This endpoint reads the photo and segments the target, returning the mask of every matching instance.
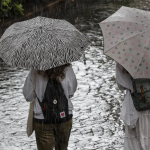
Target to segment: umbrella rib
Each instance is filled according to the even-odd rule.
[[[144,57],[146,53],[146,50],[145,53],[144,52],[141,60],[143,60]],[[138,67],[136,71],[138,71],[139,67],[139,64]],[[147,44],[150,45],[150,43]]]
[[[98,24],[109,23],[113,23],[117,22],[118,24],[118,22],[122,22],[131,23],[137,24],[139,23],[135,23],[130,21],[123,20],[125,21],[114,21],[112,22],[111,20],[109,21],[104,22],[106,21],[104,21]]]
[[[113,21],[113,23],[116,22],[122,23],[123,21]],[[126,22],[128,23],[132,23],[134,22]],[[107,23],[112,23],[110,22],[104,22]],[[143,25],[141,24],[136,24],[138,25]],[[106,36],[105,38],[106,38],[110,36]],[[113,33],[112,35],[114,35]],[[124,21],[125,22],[127,21]],[[135,24],[137,23],[134,23]],[[102,31],[103,33],[103,30]],[[145,30],[144,29],[144,31],[145,31]],[[143,32],[142,31],[142,33],[143,33]]]
[[[64,29],[60,28],[57,28],[57,29],[65,31],[71,31],[75,32],[73,31],[80,33],[78,34],[83,35],[76,29],[74,29],[72,30],[68,28],[66,29],[62,28]],[[11,36],[15,36],[20,35],[20,33],[16,33],[14,34],[9,35]],[[7,38],[10,36],[8,36],[5,37],[5,38],[0,41],[1,42]],[[33,28],[32,30],[29,31],[31,32],[33,32]],[[27,32],[25,31],[21,33]],[[38,29],[37,27],[36,29]],[[30,30],[26,30],[28,31]],[[47,26],[48,26],[48,25],[47,24]],[[56,28],[55,27],[55,29],[56,29]]]
[[[130,38],[127,39],[126,39],[120,42],[115,46],[111,47],[111,49],[110,49],[103,53],[105,53],[109,51],[113,48],[120,44],[120,43],[124,42]],[[144,33],[145,33],[145,31],[140,33],[139,33],[133,36],[134,38],[136,35],[140,35]],[[131,38],[133,37],[129,37]]]

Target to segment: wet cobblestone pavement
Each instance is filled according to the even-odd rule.
[[[89,20],[85,20],[86,15],[82,17],[80,16],[75,18],[74,24],[80,31],[84,33],[89,37],[91,41],[91,45],[86,49],[85,55],[86,61],[81,60],[73,63],[73,68],[76,74],[78,82],[78,86],[77,91],[72,99],[74,105],[73,126],[69,144],[68,150],[123,150],[124,127],[123,123],[119,118],[120,111],[121,105],[123,99],[123,95],[118,89],[115,82],[115,63],[110,59],[103,54],[103,40],[102,36],[101,31],[98,24],[101,20],[110,15],[118,8],[109,6],[109,11],[101,11],[102,7],[98,7],[95,3],[95,5],[91,6],[91,9],[96,10],[91,12]],[[34,134],[29,138],[27,137],[26,132],[26,126],[28,111],[29,103],[26,102],[22,94],[22,88],[26,77],[28,73],[28,70],[13,68],[9,67],[0,60],[0,150],[36,150],[36,143],[35,139]],[[103,6],[106,10],[108,6]]]

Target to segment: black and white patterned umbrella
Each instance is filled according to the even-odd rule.
[[[88,39],[71,24],[64,20],[53,19],[42,17],[37,17],[26,21],[15,23],[8,28],[3,35],[0,40],[0,56],[7,64],[12,66],[19,67],[30,68],[40,70],[45,70],[65,64],[71,62],[79,60],[89,43]]]

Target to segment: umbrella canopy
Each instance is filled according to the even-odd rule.
[[[100,26],[102,30],[104,38],[104,53],[115,60],[116,61],[124,67],[131,75],[134,79],[139,78],[150,78],[150,12],[138,9],[126,7],[123,6],[115,13],[100,23]]]
[[[71,24],[64,20],[53,19],[42,17],[37,17],[26,21],[15,23],[12,25],[5,31],[0,40],[0,57],[9,65],[19,67],[30,68],[40,70],[45,70],[65,64],[74,61],[79,60],[88,44],[89,44],[88,39]]]

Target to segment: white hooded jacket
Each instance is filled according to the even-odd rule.
[[[125,122],[125,124],[131,127],[132,128],[134,128],[136,125],[136,123],[139,117],[140,113],[135,109],[131,95],[130,91],[133,92],[133,88],[131,78],[130,76],[125,70],[122,66],[117,63],[116,64],[116,81],[118,86],[120,90],[126,90],[126,94],[124,99],[121,111],[121,116],[120,114],[121,119]]]
[[[35,93],[34,91],[34,87],[35,75],[37,71],[35,70],[31,70],[28,75],[25,82],[23,89],[23,94],[26,100],[30,102],[35,99],[34,110],[34,118],[40,119],[44,119],[44,117],[40,106],[38,101],[36,97],[36,96],[37,93],[37,96],[41,102],[43,100],[46,87],[48,80],[48,78],[45,78],[41,75],[37,74],[36,82],[36,95]],[[68,108],[69,114],[72,114],[73,106],[73,105],[70,99],[74,94],[76,90],[77,86],[77,82],[76,77],[73,70],[71,66],[65,68],[65,77],[61,82],[61,84],[64,90],[65,95],[68,100]]]

